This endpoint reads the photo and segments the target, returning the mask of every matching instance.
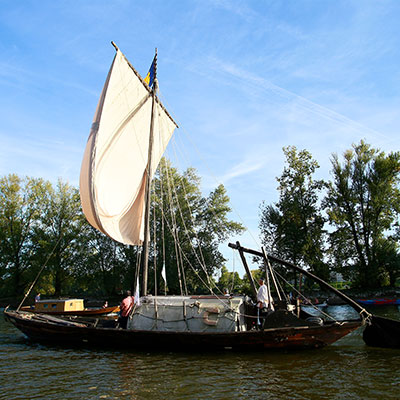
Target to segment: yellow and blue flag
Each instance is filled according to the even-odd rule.
[[[157,62],[157,54],[156,54],[151,65],[149,70],[144,80],[150,88],[151,87],[152,87],[156,74]]]

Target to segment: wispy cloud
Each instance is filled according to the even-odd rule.
[[[229,171],[219,177],[219,180],[226,185],[232,180],[239,177],[242,177],[251,173],[259,170],[265,166],[265,161],[260,161],[262,160],[254,161],[258,159],[251,157],[250,159],[242,160],[236,165],[230,167]]]
[[[346,127],[348,129],[363,134],[369,134],[386,139],[386,135],[346,116],[323,105],[319,104],[291,91],[281,87],[249,71],[244,70],[236,65],[224,62],[224,61],[215,59],[215,70],[224,72],[228,75],[240,79],[245,87],[251,87],[250,91],[255,92],[264,91],[264,97],[270,93],[279,97],[286,102],[308,113],[311,113],[323,118],[337,125]]]

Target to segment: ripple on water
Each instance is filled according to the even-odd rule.
[[[0,319],[0,399],[50,399],[54,400],[109,399],[261,399],[377,399],[397,399],[400,388],[400,350],[369,348],[362,343],[361,332],[355,332],[333,345],[319,350],[290,352],[246,353],[221,352],[208,354],[204,353],[155,353],[112,351],[37,345],[27,340],[14,328]]]

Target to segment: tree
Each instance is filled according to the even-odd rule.
[[[80,253],[81,257],[80,267],[75,270],[75,277],[81,290],[86,291],[92,294],[107,295],[119,295],[125,289],[129,287],[125,283],[127,280],[129,286],[131,276],[125,262],[124,252],[126,247],[100,232],[85,222],[80,237],[82,248]]]
[[[226,289],[230,294],[235,293],[242,293],[243,282],[238,273],[239,272],[229,272],[226,266],[222,266],[220,276],[217,285],[218,288],[221,293]]]
[[[39,225],[41,216],[41,210],[45,203],[45,194],[49,187],[49,183],[41,179],[29,178],[21,178],[14,174],[12,174],[0,179],[0,267],[3,286],[1,290],[4,295],[18,295],[22,294],[30,279],[29,273],[32,273],[32,263],[34,259],[34,255],[38,248],[38,243],[33,234],[33,228]]]
[[[207,287],[215,285],[211,277],[215,272],[221,268],[225,260],[217,246],[231,234],[241,232],[244,228],[239,224],[228,219],[228,215],[231,210],[228,204],[229,200],[224,187],[220,185],[206,197],[203,197],[199,188],[200,180],[192,167],[181,174],[167,161],[162,159],[160,171],[154,179],[154,191],[151,214],[155,217],[155,223],[151,225],[151,238],[156,237],[150,255],[150,262],[149,285],[153,286],[157,279],[159,290],[163,287],[161,279],[161,271],[165,264],[169,293],[206,292]],[[154,265],[157,265],[156,274],[154,274]]]
[[[275,254],[297,265],[308,266],[317,275],[324,279],[329,278],[329,270],[324,258],[324,239],[325,235],[324,226],[325,221],[321,211],[319,197],[324,186],[323,180],[313,180],[313,175],[319,166],[307,150],[298,151],[293,145],[283,148],[286,159],[286,165],[281,176],[277,178],[279,185],[278,189],[280,193],[279,201],[274,205],[269,205],[264,202],[260,207],[261,215],[259,226],[261,231],[262,243],[271,254]]]
[[[47,200],[41,220],[41,224],[35,232],[40,241],[41,247],[37,257],[43,262],[51,255],[48,264],[48,269],[51,273],[54,287],[54,295],[58,296],[68,291],[71,286],[76,285],[74,281],[77,273],[82,267],[85,259],[86,241],[84,238],[86,223],[83,217],[80,204],[79,193],[77,189],[59,180],[55,188],[49,187],[47,194]]]
[[[355,279],[355,284],[361,287],[376,287],[384,284],[385,276],[390,275],[389,280],[393,283],[400,273],[398,261],[398,248],[394,238],[395,229],[399,214],[400,206],[399,175],[400,171],[400,153],[391,153],[387,155],[362,141],[357,145],[353,145],[353,149],[347,150],[344,154],[342,164],[335,153],[332,158],[332,169],[333,180],[329,185],[329,190],[324,203],[331,223],[335,229],[330,235],[331,251],[338,269],[346,277]]]

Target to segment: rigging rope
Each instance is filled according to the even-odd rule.
[[[293,285],[289,282],[280,274],[276,271],[274,272],[290,287],[304,300],[308,301],[308,299]],[[340,321],[339,321],[330,315],[326,313],[322,310],[311,303],[310,304],[312,308],[313,308],[323,315],[332,320],[338,323],[340,323]]]
[[[172,208],[173,203],[172,199],[171,190],[171,186],[169,172],[166,164],[166,160],[164,158],[164,167],[167,180],[167,191],[170,207],[169,206],[172,224],[172,228],[171,233],[174,240],[175,249],[177,264],[177,270],[180,288],[180,292],[182,296],[183,295],[183,291],[181,273],[180,264],[179,266],[180,259],[178,251],[178,234],[175,215]],[[162,197],[162,192],[161,195]]]

